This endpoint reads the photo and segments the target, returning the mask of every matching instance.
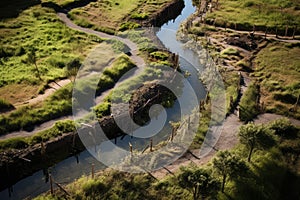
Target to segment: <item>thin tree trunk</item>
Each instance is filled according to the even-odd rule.
[[[295,25],[294,28],[292,38],[295,39],[295,35],[297,27]]]
[[[193,197],[194,200],[197,200],[197,184],[194,188]]]
[[[223,175],[222,186],[221,190],[222,192],[223,194],[224,192],[225,184],[227,176],[225,175]]]
[[[36,70],[38,74],[38,78],[41,80],[42,80],[40,76],[40,73],[36,63],[34,63]]]
[[[252,154],[254,148],[252,147],[251,146],[248,157],[248,162],[251,162],[251,158]]]

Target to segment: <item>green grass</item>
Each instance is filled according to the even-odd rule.
[[[0,151],[6,150],[9,149],[23,149],[29,146],[31,146],[39,143],[43,141],[44,142],[62,135],[63,133],[67,133],[72,132],[75,130],[75,125],[73,121],[69,120],[63,120],[65,121],[60,121],[55,123],[55,125],[48,129],[28,137],[17,137],[4,140],[0,140]]]
[[[14,107],[12,104],[7,101],[3,99],[0,99],[0,112],[3,111],[13,109]]]
[[[231,113],[235,108],[238,98],[239,93],[238,88],[239,90],[240,78],[238,72],[234,71],[224,71],[226,72],[222,72],[222,76],[227,78],[224,79],[224,80],[226,91],[226,109],[227,113]],[[230,97],[232,97],[232,103],[230,103]]]
[[[256,104],[258,96],[259,96],[259,87],[257,84],[253,83],[251,84],[250,84],[245,92],[242,97],[240,103],[240,113],[239,117],[242,121],[246,121],[247,122],[253,120],[259,113],[259,109],[257,104]]]
[[[69,29],[60,21],[53,10],[39,6],[34,6],[22,12],[17,18],[3,19],[0,22],[0,66],[1,64],[0,73],[0,87],[3,87],[7,85],[20,84],[34,87],[38,86],[43,87],[53,80],[65,78],[64,69],[67,63],[77,58],[83,59],[89,49],[100,41],[94,41],[92,37],[86,34]],[[36,59],[36,63],[42,80],[39,80],[37,71],[33,63],[28,62],[28,54],[31,49],[35,49]],[[5,98],[5,92],[1,92],[0,98]],[[27,93],[27,98],[30,98],[31,93]]]
[[[105,1],[98,1],[89,3],[87,6],[80,8],[73,9],[68,15],[73,19],[75,23],[82,25],[86,27],[91,27],[98,30],[101,30],[108,33],[114,34],[115,31],[121,30],[121,31],[133,28],[139,27],[139,24],[135,23],[134,20],[145,20],[158,10],[164,4],[170,2],[170,0],[156,0],[158,1],[148,0],[144,1],[140,0],[109,0]]]
[[[82,0],[42,0],[42,3],[52,2],[58,5],[63,7],[66,6],[67,6],[71,3],[75,2],[79,2]]]
[[[300,93],[300,59],[298,55],[300,54],[300,48],[299,44],[291,44],[271,43],[265,48],[260,51],[257,56],[255,60],[256,68],[253,74],[260,82],[262,94],[261,97],[266,107],[267,111],[295,117],[300,119],[300,113],[299,109],[293,112],[288,111],[293,107],[296,102],[297,98]]]
[[[13,111],[7,115],[0,115],[0,123],[1,125],[0,130],[0,134],[4,134],[9,132],[16,131],[21,129],[30,130],[32,129],[34,125],[42,123],[52,119],[71,114],[72,110],[72,104],[71,100],[72,92],[72,84],[69,84],[56,92],[52,95],[44,102],[39,106],[36,107],[32,106],[25,106]]]
[[[236,28],[242,30],[252,30],[254,25],[256,26],[256,30],[261,29],[259,30],[265,31],[265,26],[269,27],[269,31],[275,32],[276,25],[280,31],[281,29],[281,35],[283,35],[287,24],[290,28],[289,34],[291,35],[292,31],[292,27],[296,24],[299,26],[300,19],[300,15],[299,2],[292,0],[288,0],[284,1],[278,0],[271,1],[265,0],[219,0],[219,4],[218,9],[214,9],[212,13],[207,13],[207,20],[215,20],[216,25],[225,27],[225,23],[227,27]]]
[[[229,47],[225,49],[220,52],[220,57],[225,58],[229,56],[239,56],[239,52],[238,49],[230,47]]]
[[[128,71],[136,66],[130,59],[127,55],[123,54],[114,61],[111,66],[107,68],[103,71],[103,75],[105,75],[109,77],[116,82],[120,77]]]
[[[32,126],[42,123],[55,118],[68,115],[72,113],[72,104],[71,100],[72,94],[73,84],[70,84],[58,90],[39,106],[28,106],[22,107],[12,112],[8,115],[4,115],[0,116],[0,134],[4,134],[9,132],[16,131],[22,129],[32,129]],[[125,54],[120,56],[113,62],[111,66],[105,69],[98,85],[97,92],[99,93],[113,87],[114,83],[125,73],[129,70],[136,66],[131,62],[129,57]],[[90,84],[86,84],[86,81],[82,86],[78,86],[77,89],[80,89],[83,93]]]

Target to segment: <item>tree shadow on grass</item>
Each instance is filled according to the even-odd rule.
[[[41,0],[2,0],[4,1],[0,1],[0,19],[17,17],[22,11],[30,7],[41,3]]]

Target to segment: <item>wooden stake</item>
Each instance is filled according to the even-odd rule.
[[[150,152],[154,151],[153,150],[153,139],[151,137],[150,142]]]
[[[300,93],[297,98],[296,102],[294,106],[294,110],[296,113],[297,107],[297,105],[299,101],[300,95]]]
[[[174,133],[174,127],[172,127],[171,136],[171,143],[173,141]]]
[[[50,186],[50,190],[52,195],[54,194],[53,187],[53,182],[52,175],[49,173]]]
[[[92,179],[94,179],[94,164],[92,164]]]
[[[188,131],[190,128],[190,114],[188,117],[188,122],[187,120],[188,126]]]
[[[131,143],[129,143],[129,147],[131,155],[133,154],[133,148]]]

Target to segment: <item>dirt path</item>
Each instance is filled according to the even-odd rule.
[[[70,28],[90,34],[93,34],[103,38],[114,39],[118,40],[122,42],[127,45],[130,49],[131,56],[130,57],[133,61],[139,68],[128,78],[136,76],[141,73],[144,66],[146,65],[144,59],[138,55],[138,48],[136,44],[127,39],[93,30],[81,27],[75,24],[69,19],[65,13],[57,13],[60,19]],[[36,133],[49,128],[53,126],[59,120],[71,119],[74,117],[71,115],[69,116],[65,116],[55,119],[46,122],[39,125],[36,125],[32,131],[28,131],[22,130],[13,132],[0,136],[0,140],[3,140],[15,137],[27,137],[32,135]],[[52,88],[46,89],[44,94],[38,95],[37,97],[21,103],[15,105],[13,106],[18,107],[26,105],[35,104],[43,101],[61,87],[65,86],[66,84],[70,83],[70,79],[65,79],[58,82],[57,81],[58,85],[53,82],[48,85]],[[95,100],[96,104],[100,103],[111,91],[111,89],[104,92],[99,96]],[[122,83],[118,82],[115,86],[115,87]]]
[[[36,104],[43,101],[57,90],[71,82],[70,81],[69,79],[64,79],[59,81],[58,80],[57,85],[55,82],[51,82],[49,85],[50,88],[45,90],[45,92],[44,93],[39,95],[36,97],[26,101],[18,103],[15,104],[14,107],[18,108],[18,107],[26,105]]]
[[[128,39],[120,37],[113,35],[111,35],[101,32],[86,28],[81,27],[73,23],[67,16],[67,14],[59,12],[57,14],[58,16],[66,25],[67,26],[72,29],[84,32],[89,34],[93,34],[103,38],[111,39],[115,39],[120,41],[127,45],[130,49],[131,56],[130,57],[135,63],[138,67],[140,67],[145,66],[145,62],[138,54],[138,49],[137,45]]]
[[[170,173],[174,174],[182,166],[186,166],[192,163],[198,165],[204,165],[211,161],[213,157],[218,151],[227,150],[234,148],[238,143],[238,133],[239,127],[244,124],[238,119],[237,114],[230,114],[225,120],[223,124],[223,128],[220,137],[218,141],[212,150],[205,156],[199,159],[199,158],[194,157],[200,154],[200,149],[193,150],[192,153],[188,152],[179,159],[173,163],[169,165],[164,168],[158,170],[150,173],[158,179],[161,179]],[[267,114],[262,114],[258,116],[258,118],[254,120],[254,124],[259,124],[263,123],[264,124],[283,117],[283,116],[275,114],[265,113]],[[290,118],[290,121],[295,125],[300,126],[300,120]]]

